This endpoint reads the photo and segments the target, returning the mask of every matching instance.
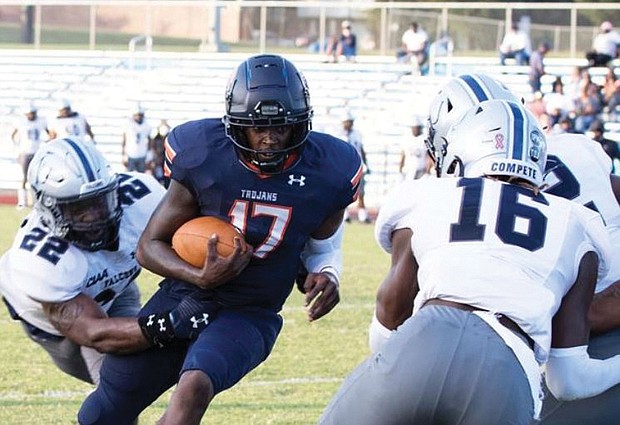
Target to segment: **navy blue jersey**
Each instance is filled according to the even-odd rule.
[[[171,178],[182,184],[192,192],[199,205],[200,214],[226,218],[242,231],[247,242],[254,247],[254,255],[248,267],[235,279],[212,290],[215,299],[231,306],[258,306],[278,311],[290,293],[298,268],[300,254],[307,240],[323,221],[337,211],[345,208],[356,199],[362,172],[361,160],[352,146],[336,138],[322,133],[310,132],[300,159],[297,163],[280,174],[260,175],[250,170],[239,160],[232,142],[226,137],[224,125],[219,119],[205,119],[186,123],[175,128],[169,135],[167,141],[167,163]]]

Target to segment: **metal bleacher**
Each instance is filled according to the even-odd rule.
[[[6,148],[0,151],[0,189],[15,189],[21,176],[15,160],[16,154],[10,139],[10,133],[23,105],[34,99],[41,114],[49,119],[55,115],[62,99],[69,99],[74,110],[84,114],[91,125],[98,147],[117,170],[121,169],[121,130],[137,102],[146,109],[146,119],[154,125],[164,118],[173,126],[192,119],[223,116],[224,110],[224,92],[229,75],[248,54],[216,53],[154,53],[148,59],[130,56],[128,52],[24,51],[7,50],[0,57],[0,139]],[[316,55],[300,55],[290,57],[304,73],[309,83],[314,110],[313,129],[335,134],[340,130],[342,113],[350,109],[356,117],[355,126],[363,135],[365,148],[372,173],[367,177],[366,202],[369,207],[378,207],[388,189],[399,180],[398,169],[401,146],[410,136],[409,124],[412,115],[426,116],[430,101],[448,76],[415,76],[408,65],[395,63],[393,58],[360,57],[356,63],[324,63]],[[453,73],[480,71],[492,74],[516,93],[525,96],[529,93],[526,70],[516,66],[498,67],[495,58],[473,60],[466,58],[460,63],[453,63]],[[548,68],[557,75],[568,75],[575,63],[549,60]],[[543,86],[550,86],[552,79],[551,74],[543,79]]]

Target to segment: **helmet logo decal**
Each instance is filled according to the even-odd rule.
[[[283,109],[280,105],[276,104],[268,104],[270,103],[259,102],[255,108],[255,112],[260,115],[271,116],[278,116]]]
[[[495,148],[499,150],[500,149],[504,149],[504,141],[505,139],[503,134],[499,133],[495,135]]]
[[[541,147],[543,144],[543,136],[537,131],[535,130],[530,133],[530,138],[532,146],[530,147],[529,154],[530,159],[535,162],[539,162],[541,151]]]
[[[297,178],[292,174],[290,174],[288,184],[292,186],[294,185],[292,184],[297,184],[301,187],[305,186],[305,181],[306,177],[304,175],[300,175],[300,176],[301,177]]]

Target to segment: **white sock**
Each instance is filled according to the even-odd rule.
[[[358,220],[362,222],[366,222],[368,218],[368,215],[366,209],[362,208],[358,210]]]

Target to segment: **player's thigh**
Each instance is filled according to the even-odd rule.
[[[441,423],[483,424],[528,424],[533,416],[533,403],[527,379],[516,358],[495,332],[479,318],[471,313],[453,309],[426,307],[404,323],[392,336],[381,351],[363,363],[348,377],[325,411],[321,424],[402,424],[415,423],[419,425],[435,423],[441,417]]]
[[[29,338],[43,348],[51,358],[56,366],[65,373],[87,383],[94,383],[95,381],[90,373],[85,360],[82,355],[80,347],[67,338],[50,335],[40,331],[33,332],[31,327],[24,325],[24,329]]]
[[[282,326],[282,319],[277,313],[259,309],[245,310],[223,308],[216,317],[190,346],[183,367],[183,371],[192,370],[201,370],[209,376],[216,394],[232,386],[266,359],[270,353]]]

